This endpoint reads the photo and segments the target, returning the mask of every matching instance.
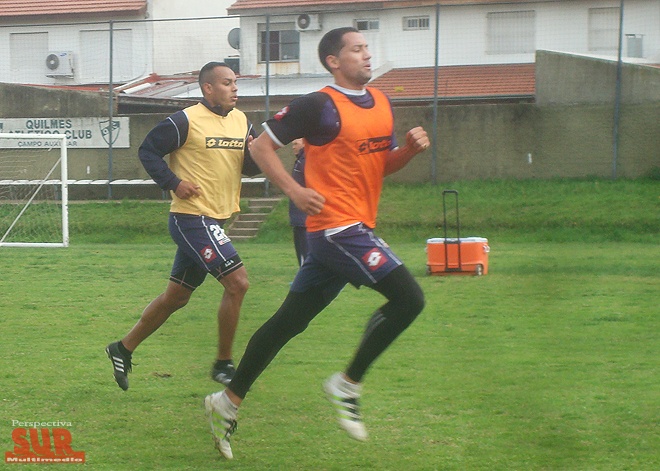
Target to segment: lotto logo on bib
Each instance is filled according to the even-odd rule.
[[[206,148],[234,149],[242,150],[244,147],[244,140],[241,138],[210,137],[206,137]]]
[[[380,137],[362,140],[357,142],[358,153],[361,155],[373,153],[386,151],[390,149],[392,142],[391,137],[387,136],[388,137]]]
[[[365,264],[370,271],[375,271],[387,262],[387,258],[379,249],[375,248],[365,254],[362,259]]]
[[[13,463],[22,464],[85,464],[85,452],[74,450],[72,446],[72,436],[70,431],[61,425],[71,426],[70,422],[24,422],[13,419],[11,424],[15,427],[11,435],[14,446],[12,451],[5,451],[5,462],[9,464]]]

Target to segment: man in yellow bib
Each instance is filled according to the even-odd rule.
[[[132,352],[166,321],[172,313],[186,305],[195,289],[201,285],[208,273],[215,277],[225,289],[217,314],[219,337],[217,358],[211,370],[212,379],[227,385],[231,380],[235,371],[232,358],[232,347],[242,302],[249,286],[247,272],[237,252],[223,229],[223,224],[234,213],[240,210],[241,173],[250,176],[261,172],[250,156],[248,145],[256,135],[245,114],[235,108],[238,91],[235,74],[229,66],[220,62],[210,62],[199,71],[199,85],[203,95],[201,102],[173,114],[150,131],[139,149],[139,157],[147,172],[160,187],[171,192],[172,199],[169,217],[169,231],[178,248],[166,289],[145,308],[140,319],[124,338],[107,346],[106,351],[112,363],[115,380],[122,390],[128,390],[128,374],[132,369]],[[164,159],[169,154],[169,166]]]

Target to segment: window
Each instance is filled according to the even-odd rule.
[[[608,8],[590,8],[588,14],[588,47],[590,52],[613,52],[618,50],[619,36],[619,7],[610,7]]]
[[[487,54],[510,54],[533,53],[535,50],[535,11],[513,11],[511,12],[496,12],[487,14]]]
[[[110,45],[109,30],[86,30],[80,31],[80,65],[81,81],[95,83],[108,81],[110,72],[108,51]],[[132,80],[137,77],[132,73],[133,65],[133,31],[129,29],[112,29],[113,81],[120,82]]]
[[[379,30],[379,19],[355,19],[354,22],[354,27],[360,31],[368,31]]]
[[[427,15],[422,17],[403,17],[403,31],[412,30],[428,30],[430,27],[430,19]]]
[[[270,41],[267,40],[266,24],[259,24],[259,62],[266,62],[267,58],[267,51],[270,53],[269,60],[272,62],[299,61],[300,41],[300,34],[295,28],[295,24],[293,23],[276,23],[270,24]]]
[[[42,79],[45,79],[46,63],[46,58],[49,52],[48,45],[48,32],[35,32],[33,33],[10,33],[9,38],[9,58],[11,74],[11,81],[18,83],[42,83]]]

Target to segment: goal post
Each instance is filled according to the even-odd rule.
[[[68,179],[66,134],[0,133],[0,246],[29,247],[69,247],[68,197]]]

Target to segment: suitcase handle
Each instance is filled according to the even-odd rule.
[[[460,230],[459,208],[458,195],[458,190],[443,190],[442,196],[443,198],[443,216],[444,242],[445,256],[445,271],[462,271],[461,249]],[[448,247],[449,241],[447,235],[447,209],[446,198],[448,194],[453,194],[455,198],[456,226],[457,237],[456,240],[458,256],[458,269],[450,269],[449,264]]]

